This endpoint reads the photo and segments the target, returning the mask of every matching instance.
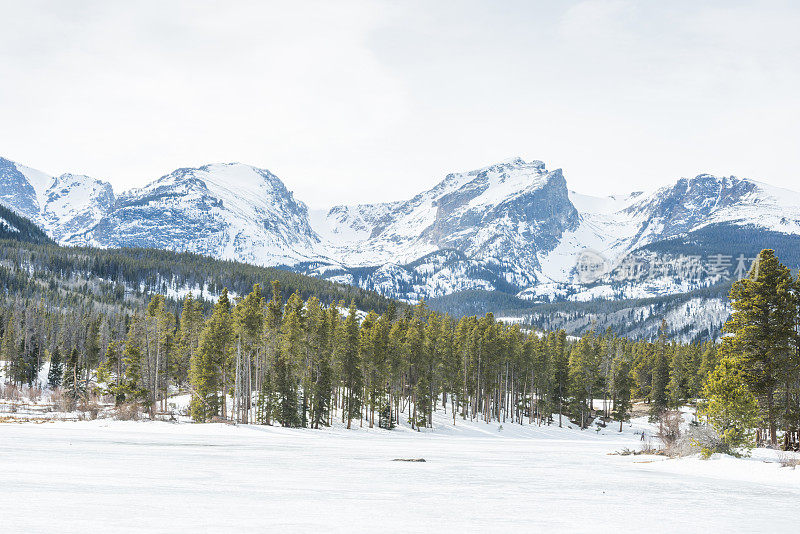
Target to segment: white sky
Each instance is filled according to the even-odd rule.
[[[439,181],[448,172],[469,170],[514,156],[545,161],[549,168],[563,167],[570,188],[593,195],[647,188],[701,172],[746,176],[799,190],[800,148],[800,2],[721,2],[608,0],[579,2],[479,1],[316,2],[0,1],[0,155],[50,173],[75,172],[110,180],[118,191],[143,184],[179,167],[235,160],[272,170],[310,207],[407,198]]]

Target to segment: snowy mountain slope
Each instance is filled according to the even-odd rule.
[[[82,232],[98,223],[114,207],[115,197],[111,184],[82,175],[63,174],[54,179],[46,191],[41,215],[44,227],[48,229],[51,236],[57,241],[68,242],[74,234]]]
[[[200,253],[224,259],[230,259],[264,265],[277,265],[322,257],[319,237],[310,227],[307,208],[302,202],[298,202],[279,179],[266,170],[236,163],[179,169],[140,189],[135,189],[120,195],[111,211],[93,226],[67,240],[73,244],[86,244],[103,247],[152,247]]]
[[[691,179],[682,178],[672,186],[663,188],[625,208],[625,213],[644,221],[635,237],[636,245],[641,246],[657,241],[688,233],[708,225],[724,223],[736,225],[750,225],[786,233],[798,233],[800,229],[800,194],[766,185],[755,181],[732,177],[716,177],[703,173]]]
[[[516,158],[482,169],[449,175],[432,189],[402,203],[334,207],[325,218],[314,220],[321,235],[338,235],[331,254],[342,267],[384,266],[397,277],[392,283],[382,270],[336,273],[340,280],[379,290],[397,298],[413,300],[422,295],[437,297],[459,290],[508,290],[510,284],[525,298],[588,300],[603,298],[642,298],[688,291],[715,283],[713,279],[683,280],[673,272],[660,276],[593,284],[581,279],[575,264],[585,251],[592,251],[605,260],[609,273],[634,257],[651,265],[658,262],[649,256],[641,260],[639,251],[651,245],[690,236],[696,238],[707,227],[723,228],[729,235],[770,233],[762,243],[766,246],[785,235],[800,236],[800,195],[741,178],[700,175],[657,190],[602,198],[567,191],[561,170],[548,172],[541,161],[526,162]],[[694,253],[755,254],[750,250],[724,248],[731,238],[711,240],[705,234],[698,239],[706,245]],[[461,253],[455,269],[453,257],[431,266],[416,260],[447,249]],[[673,250],[669,261],[681,260]],[[315,274],[325,277],[324,267]]]
[[[468,172],[451,174],[433,188],[403,202],[349,207],[337,206],[330,210],[319,233],[323,235],[349,235],[351,239],[341,239],[332,246],[332,255],[341,265],[360,267],[392,263],[407,264],[436,251],[454,249],[478,263],[487,263],[502,267],[503,275],[508,282],[518,285],[526,285],[535,282],[534,273],[538,265],[537,252],[554,248],[564,232],[578,225],[578,213],[568,199],[566,184],[561,170],[547,171],[542,161],[525,162],[518,157],[498,164]]]
[[[389,203],[366,204],[351,206],[336,206],[328,210],[315,210],[309,213],[312,225],[322,239],[334,246],[341,246],[350,243],[363,241],[371,237],[373,231],[381,220],[386,217],[402,203],[400,202],[393,202]]]
[[[616,258],[629,249],[633,236],[643,221],[639,218],[629,215],[625,210],[643,194],[639,192],[624,196],[596,197],[589,196],[570,191],[569,198],[580,214],[577,227],[564,233],[562,238],[554,249],[540,255],[541,273],[539,278],[542,283],[557,281],[564,282],[571,281],[575,273],[571,272],[576,263],[576,256],[581,250],[589,249],[597,252],[608,258]]]
[[[581,222],[575,231],[567,233],[555,249],[541,258],[543,280],[562,283],[575,283],[575,257],[581,250],[588,249],[595,251],[607,259],[611,268],[618,265],[632,252],[652,244],[694,234],[709,226],[724,226],[735,232],[758,230],[790,235],[800,235],[800,194],[754,181],[732,177],[719,177],[703,174],[690,179],[682,178],[674,184],[649,193],[636,193],[622,197],[594,198],[573,193],[569,196],[581,214]]]
[[[47,180],[42,180],[40,174],[29,169],[4,158],[0,158],[0,203],[27,218],[34,220],[39,219],[40,207],[39,194],[33,184],[37,184],[39,191],[43,191],[50,183],[42,184]]]
[[[76,232],[81,232],[97,223],[113,207],[114,195],[110,183],[80,175],[64,174],[58,177],[53,177],[39,171],[0,157],[0,203],[43,227],[48,234],[57,241],[63,241]]]

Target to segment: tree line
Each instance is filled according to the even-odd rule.
[[[191,396],[189,413],[198,423],[228,418],[239,422],[315,428],[332,425],[335,417],[349,428],[354,424],[390,428],[402,421],[417,429],[431,427],[436,410],[446,412],[454,424],[464,419],[529,424],[562,424],[565,417],[585,428],[597,417],[622,423],[630,418],[633,400],[644,401],[653,420],[688,403],[698,402],[701,418],[719,432],[719,449],[733,450],[756,440],[776,446],[782,435],[785,447],[796,446],[800,414],[800,283],[769,249],[761,253],[748,278],[732,284],[731,296],[732,313],[721,342],[681,343],[668,339],[664,323],[656,340],[633,340],[592,329],[580,337],[568,336],[565,331],[537,332],[499,321],[491,314],[458,318],[430,310],[424,302],[400,309],[391,301],[382,313],[360,311],[355,301],[324,304],[315,296],[304,299],[299,291],[285,298],[279,281],[273,282],[268,296],[257,283],[249,293],[233,300],[224,288],[210,311],[191,294],[173,311],[163,295],[154,295],[142,311],[105,314],[92,309],[78,316],[40,302],[16,300],[3,308],[1,353],[10,382],[34,384],[44,361],[50,360],[49,385],[62,388],[77,403],[93,391],[111,396],[116,404],[135,404],[151,412],[166,410],[171,395],[182,392]]]
[[[207,315],[200,300],[187,295],[177,313],[170,311],[163,296],[155,295],[141,313],[73,317],[50,309],[46,306],[5,309],[1,352],[12,382],[33,384],[45,360],[51,360],[49,385],[62,388],[77,402],[94,387],[120,403],[136,403],[150,411],[165,410],[171,394],[182,391],[191,394],[190,415],[198,422],[230,417],[236,421],[313,428],[331,425],[336,413],[348,427],[354,423],[389,428],[403,420],[416,429],[432,426],[434,410],[445,410],[456,424],[459,419],[543,424],[570,418],[585,427],[598,415],[627,421],[633,398],[646,399],[654,416],[696,397],[708,372],[716,366],[716,344],[681,344],[667,340],[665,331],[653,342],[628,340],[609,331],[572,338],[562,330],[547,333],[523,331],[519,325],[502,323],[489,314],[458,319],[429,310],[424,302],[400,311],[391,303],[383,314],[359,312],[354,302],[324,305],[314,296],[304,301],[298,292],[284,301],[279,282],[275,281],[268,300],[259,285],[234,303],[225,289]]]

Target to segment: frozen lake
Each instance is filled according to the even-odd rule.
[[[608,455],[625,447],[638,448],[635,424],[623,434],[542,427],[461,422],[455,427],[443,424],[433,432],[328,429],[319,431],[259,427],[110,421],[0,424],[0,522],[3,532],[235,532],[271,531],[314,532],[447,532],[617,531],[667,532],[795,530],[800,514],[800,472],[760,461],[771,453],[757,450],[753,459],[667,460],[660,457]],[[395,462],[394,458],[426,458],[426,463]]]

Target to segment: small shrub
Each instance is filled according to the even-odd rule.
[[[3,387],[2,394],[3,398],[7,400],[16,401],[20,400],[22,395],[20,389],[16,385],[8,383]]]
[[[127,421],[133,420],[134,421],[141,419],[141,407],[136,403],[122,403],[114,408],[113,414],[115,419]]]
[[[56,411],[65,412],[70,412],[74,410],[76,405],[75,400],[62,389],[58,387],[53,393],[51,397],[53,403],[55,407]]]
[[[663,449],[661,449],[654,447],[652,442],[649,438],[647,441],[642,443],[640,447],[640,451],[639,454],[645,454],[660,455],[664,453]]]
[[[659,418],[659,432],[657,436],[662,443],[665,453],[670,456],[674,456],[674,451],[681,437],[681,429],[682,417],[680,411],[664,411]]]
[[[707,459],[715,453],[726,454],[737,457],[743,456],[749,453],[749,449],[744,449],[744,454],[740,448],[732,446],[730,442],[725,440],[714,427],[707,425],[701,425],[689,429],[685,439],[686,443],[683,444],[687,454],[691,454],[699,452],[703,458]]]
[[[81,404],[78,408],[78,410],[87,414],[90,420],[96,420],[102,408],[95,400],[91,400]]]
[[[778,461],[781,467],[788,467],[794,470],[800,463],[800,458],[788,452],[781,452],[778,456]]]
[[[37,386],[32,386],[27,388],[27,396],[31,402],[35,403],[39,401],[39,399],[42,397],[43,389]]]

